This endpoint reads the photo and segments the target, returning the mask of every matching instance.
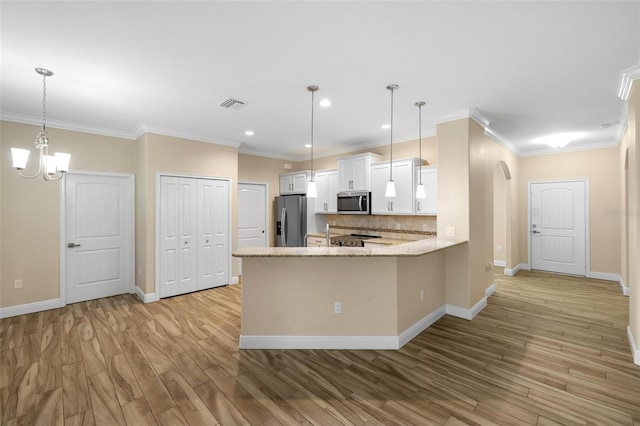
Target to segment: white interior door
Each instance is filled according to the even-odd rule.
[[[266,193],[266,186],[261,184],[244,184],[238,184],[238,239],[237,248],[250,247],[267,247],[267,242],[266,236],[267,216]],[[237,258],[238,272],[241,275],[241,259]]]
[[[213,210],[214,264],[214,286],[220,286],[229,284],[230,280],[230,268],[229,225],[229,182],[224,180],[213,180]]]
[[[230,254],[229,243],[229,182],[225,180],[168,176],[160,176],[159,259],[158,271],[159,277],[159,294],[161,298],[229,284],[229,265]]]
[[[65,178],[65,229],[66,235],[65,274],[66,278],[65,289],[66,303],[71,303],[133,292],[133,226],[134,220],[133,197],[133,176],[80,174],[68,173]]]
[[[587,217],[586,181],[566,181],[564,182],[534,183],[530,185],[530,226],[531,268],[540,270],[586,276]]]

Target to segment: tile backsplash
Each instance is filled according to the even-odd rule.
[[[346,229],[379,234],[398,234],[398,238],[403,235],[410,238],[410,235],[421,236],[436,236],[437,232],[437,216],[402,216],[380,215],[342,215],[334,214],[332,215],[327,215],[327,223],[335,229]]]

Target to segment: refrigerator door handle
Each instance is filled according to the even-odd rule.
[[[282,209],[281,215],[282,229],[281,237],[282,241],[282,247],[287,247],[286,238],[287,227],[286,218],[286,207]]]

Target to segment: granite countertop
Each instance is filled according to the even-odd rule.
[[[468,242],[465,240],[434,238],[421,239],[423,240],[407,242],[395,245],[391,244],[383,247],[369,247],[367,248],[353,247],[266,247],[244,248],[233,251],[233,256],[242,258],[255,257],[404,257],[419,256]]]

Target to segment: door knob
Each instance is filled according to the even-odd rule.
[[[70,248],[79,247],[82,245],[73,243],[68,243],[67,247]]]
[[[539,234],[540,232],[541,231],[532,230],[531,232],[535,234]]]

